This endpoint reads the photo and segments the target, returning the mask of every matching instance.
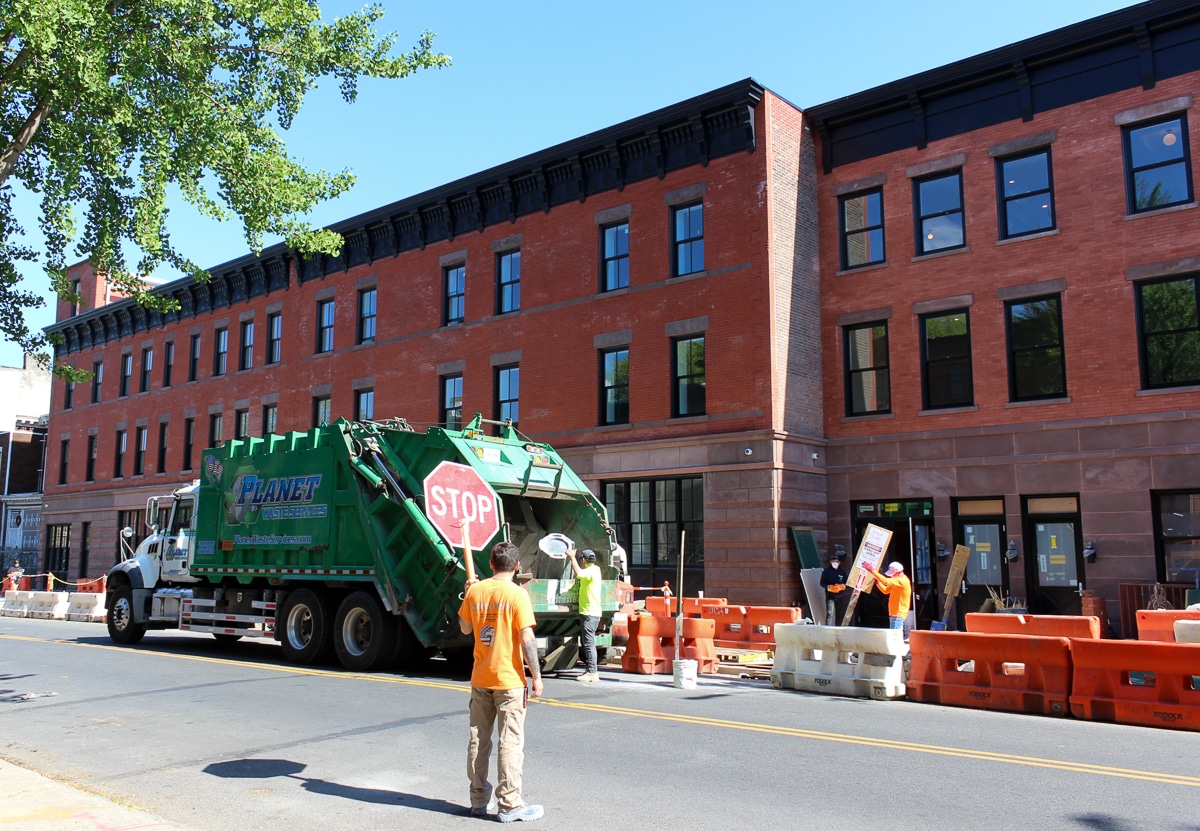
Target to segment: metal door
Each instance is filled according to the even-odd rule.
[[[964,577],[965,589],[958,604],[958,616],[960,629],[965,629],[964,613],[980,611],[991,599],[992,592],[1004,599],[1009,593],[1009,574],[1008,563],[1004,554],[1007,543],[1004,524],[993,520],[977,521],[962,516],[956,524],[956,543],[966,546],[970,552]]]
[[[1076,517],[1034,516],[1027,519],[1027,577],[1029,584],[1029,612],[1036,614],[1056,614],[1077,615],[1081,613],[1081,595],[1084,588],[1084,571],[1082,559],[1079,523]]]
[[[894,532],[880,568],[891,562],[900,562],[912,584],[917,628],[929,629],[929,622],[938,617],[938,605],[936,561],[932,554],[934,541],[933,517],[875,517],[868,519],[856,519],[853,524],[853,545],[856,552],[869,523]],[[860,597],[856,610],[857,625],[872,627],[887,627],[888,598],[880,592],[873,591]]]

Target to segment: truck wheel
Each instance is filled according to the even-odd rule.
[[[115,643],[126,645],[133,645],[141,641],[146,631],[146,625],[135,622],[132,587],[122,586],[113,591],[113,596],[107,617],[107,626],[110,637]]]
[[[335,619],[334,632],[334,647],[341,665],[351,671],[373,671],[384,667],[395,660],[398,643],[396,622],[373,595],[362,591],[356,591],[347,596],[340,605]]]
[[[331,613],[328,601],[324,596],[312,590],[304,588],[290,592],[285,600],[281,616],[283,625],[280,640],[285,659],[291,663],[308,665],[320,662],[328,658],[331,646]]]

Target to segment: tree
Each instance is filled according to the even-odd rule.
[[[20,261],[43,263],[55,293],[70,302],[80,302],[66,278],[67,248],[90,260],[115,288],[147,306],[166,310],[171,304],[139,278],[165,264],[201,280],[207,273],[170,244],[166,195],[172,185],[200,214],[220,219],[240,218],[250,250],[261,251],[265,236],[281,236],[299,253],[337,253],[343,241],[335,232],[313,228],[303,217],[318,203],[344,192],[354,181],[350,172],[310,172],[290,158],[278,131],[288,129],[307,95],[322,79],[335,78],[345,101],[354,102],[360,77],[402,78],[419,69],[447,66],[450,58],[432,50],[433,35],[425,31],[408,54],[392,55],[397,36],[375,32],[384,9],[376,5],[326,24],[313,0],[0,0],[0,332],[32,353],[46,345],[46,337],[27,328],[24,311],[46,302],[39,294],[18,289]],[[39,223],[47,241],[42,254],[21,243],[22,230],[13,212],[13,180],[40,197]],[[122,247],[137,249],[137,263],[128,264]],[[70,378],[75,371],[59,365],[55,371]]]

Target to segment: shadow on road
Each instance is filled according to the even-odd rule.
[[[464,806],[442,800],[394,791],[347,786],[319,779],[300,776],[306,765],[286,759],[238,759],[207,765],[202,772],[223,778],[234,779],[255,779],[288,778],[302,782],[301,787],[310,792],[374,804],[393,805],[445,814],[459,814],[464,812]]]

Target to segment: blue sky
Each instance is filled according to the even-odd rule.
[[[628,6],[521,0],[501,4],[461,0],[436,3],[385,2],[384,29],[399,32],[399,48],[407,48],[424,28],[436,33],[436,48],[453,56],[453,66],[395,81],[362,83],[356,104],[344,105],[333,83],[313,94],[284,138],[293,154],[311,168],[350,169],[359,179],[352,191],[318,208],[310,219],[319,224],[334,222],[750,76],[803,109],[1135,4],[1113,0],[921,0],[865,0],[846,4],[803,0],[667,3],[648,0]],[[171,213],[172,238],[183,253],[207,268],[249,253],[237,222],[218,223],[196,216],[180,204]],[[27,231],[37,229],[33,202],[18,194],[18,212]],[[0,365],[20,366],[20,350],[12,343],[0,343]],[[326,19],[362,6],[342,1],[320,3]],[[25,269],[27,287],[44,295],[49,283],[34,268]],[[52,305],[29,315],[37,328],[53,322]]]

